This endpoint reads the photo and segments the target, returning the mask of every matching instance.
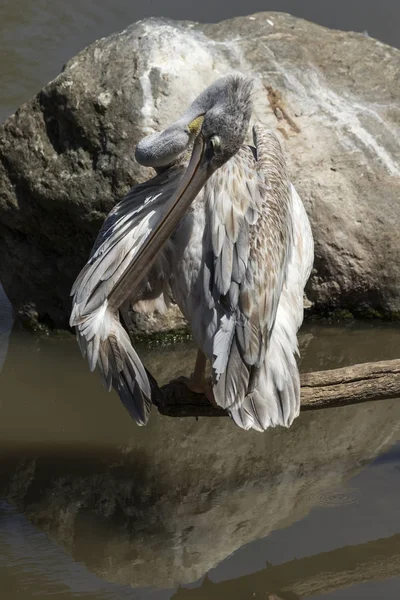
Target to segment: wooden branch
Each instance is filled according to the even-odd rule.
[[[395,360],[367,363],[332,370],[301,374],[301,410],[311,410],[391,398],[400,397],[400,358]],[[212,406],[205,396],[190,392],[185,385],[179,382],[171,382],[162,388],[162,395],[157,402],[158,409],[163,415],[179,417],[227,416],[226,411]]]
[[[390,361],[372,362],[326,371],[303,374],[301,378],[301,394],[302,408],[306,409],[323,408],[329,406],[336,406],[390,398],[400,397],[400,358]]]

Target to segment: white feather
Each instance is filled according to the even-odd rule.
[[[232,410],[230,414],[237,424],[245,429],[252,428],[259,431],[278,425],[289,427],[300,412],[300,386],[298,369],[295,358],[298,349],[297,332],[303,320],[303,290],[311,272],[313,261],[313,239],[309,220],[300,197],[291,183],[293,230],[293,245],[288,265],[286,281],[280,297],[275,322],[256,392],[246,398],[241,408]],[[286,398],[282,411],[280,398]]]
[[[214,342],[213,352],[215,356],[215,359],[213,363],[213,368],[215,373],[216,381],[218,381],[222,373],[224,373],[226,368],[233,336],[235,332],[236,319],[234,315],[224,315],[221,319],[220,327],[215,335]]]
[[[78,276],[72,289],[73,301],[70,324],[76,328],[77,338],[83,354],[87,356],[91,372],[99,365],[108,389],[113,386],[133,418],[141,425],[146,423],[151,404],[151,390],[146,371],[133,347],[129,336],[120,321],[119,311],[111,311],[113,292],[126,271],[131,265],[145,241],[157,225],[164,212],[166,203],[175,189],[183,170],[176,169],[159,175],[145,184],[137,186],[113,209],[107,218],[98,236],[87,264]],[[148,277],[152,278],[156,269],[155,280],[160,276],[158,262],[150,271]],[[136,290],[134,299],[124,299],[132,303],[140,299]],[[165,303],[160,296],[157,304],[161,307]]]

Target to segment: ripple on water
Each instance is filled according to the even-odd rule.
[[[357,497],[358,488],[349,488],[343,491],[335,490],[324,491],[308,496],[308,498],[314,507],[330,507],[334,508],[354,504],[358,504],[359,501]]]

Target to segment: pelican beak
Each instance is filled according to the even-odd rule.
[[[197,195],[203,187],[213,172],[206,161],[205,156],[206,143],[203,136],[200,132],[196,137],[190,161],[188,166],[176,191],[169,203],[169,207],[164,218],[168,219],[172,211],[178,210],[180,215],[176,219],[176,225],[185,213]]]
[[[146,240],[131,264],[127,269],[109,296],[109,304],[117,310],[127,298],[137,292],[140,284],[152,265],[158,252],[172,234],[191,204],[214,171],[210,166],[205,156],[206,142],[201,132],[196,137],[190,161],[188,166],[174,194],[168,201],[164,215]]]
[[[146,247],[150,246],[152,251],[147,252],[143,246],[143,252],[146,252],[147,259],[153,259],[163,245],[172,234],[194,200],[214,171],[209,165],[205,155],[206,143],[203,136],[200,132],[196,138],[189,164],[179,184],[177,189],[167,204],[165,213],[156,227],[147,240]]]

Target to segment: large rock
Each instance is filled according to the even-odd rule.
[[[13,323],[13,317],[12,308],[10,303],[4,291],[2,286],[0,282],[0,373],[7,355],[9,339]]]
[[[279,133],[287,153],[291,174],[309,212],[316,242],[315,266],[308,292],[317,310],[344,308],[357,313],[400,314],[400,142],[400,51],[360,34],[337,32],[280,13],[263,13],[210,25],[146,19],[119,33],[96,42],[69,62],[62,73],[4,123],[0,131],[0,278],[19,315],[34,324],[39,322],[65,328],[70,307],[69,292],[71,283],[86,260],[90,247],[106,213],[131,185],[150,176],[150,171],[136,165],[133,156],[135,144],[142,136],[169,124],[205,86],[221,75],[237,70],[256,79],[255,119]]]

